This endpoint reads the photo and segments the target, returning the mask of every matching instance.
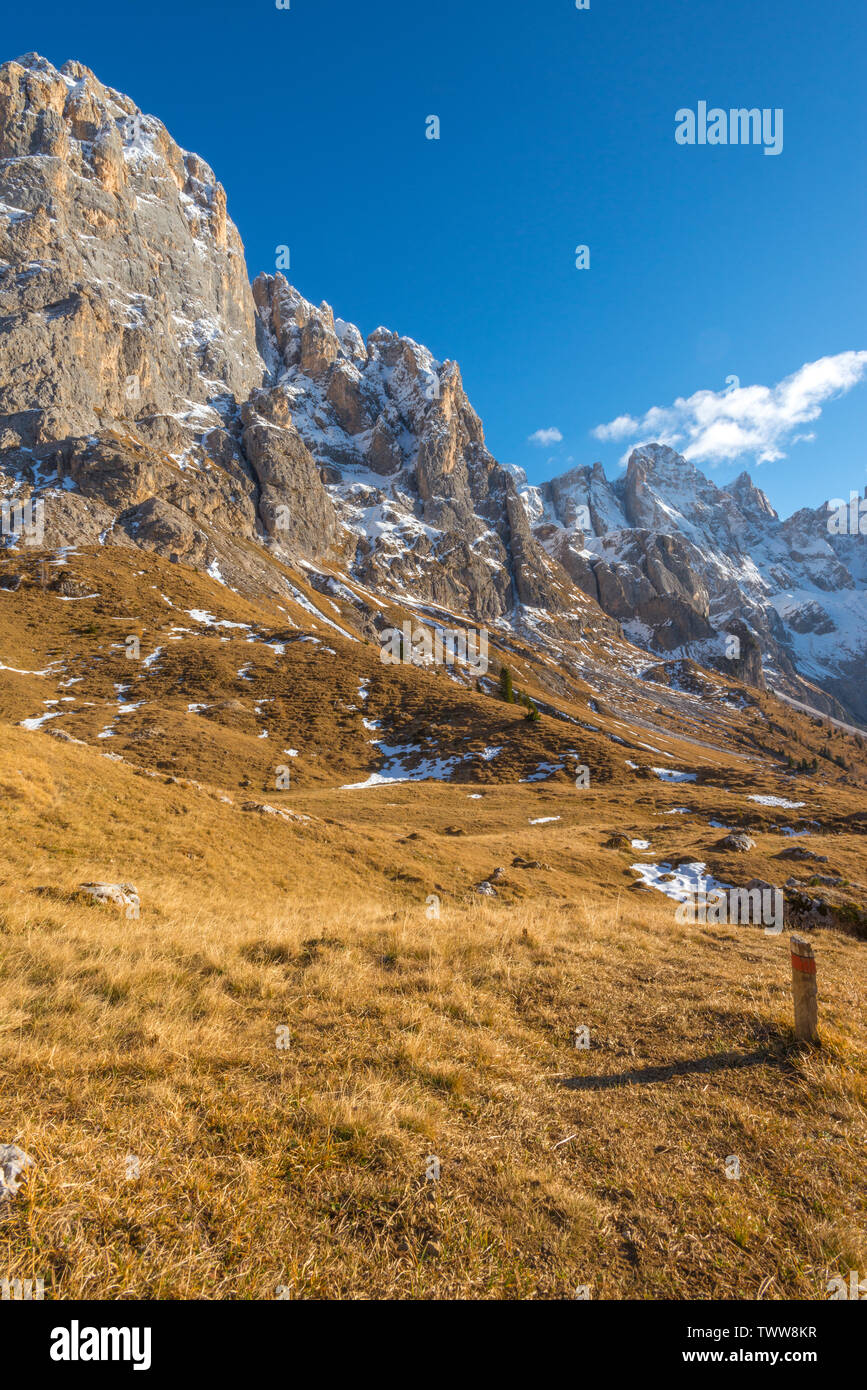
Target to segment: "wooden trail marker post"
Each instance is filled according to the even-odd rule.
[[[812,945],[802,937],[795,935],[790,938],[792,974],[792,990],[794,1007],[795,1033],[797,1039],[812,1043],[818,1042],[817,978],[815,957]]]

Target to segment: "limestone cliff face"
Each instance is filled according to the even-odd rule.
[[[283,541],[308,555],[326,549],[335,524],[316,469],[289,420],[262,419],[251,400],[268,376],[256,342],[261,333],[238,232],[226,213],[226,194],[206,162],[180,148],[160,122],[73,61],[58,70],[35,54],[0,66],[0,463],[6,492],[43,492],[50,539],[56,544],[108,542],[149,546],[204,568],[216,562],[243,587],[273,582],[263,561],[252,557],[245,540],[268,540],[276,503],[285,504]]]
[[[59,70],[34,54],[0,66],[0,328],[4,369],[0,387],[0,431],[39,453],[56,441],[133,421],[141,438],[159,445],[176,442],[185,428],[217,423],[226,398],[243,399],[264,375],[255,340],[255,315],[240,239],[226,212],[226,194],[209,167],[195,155],[183,152],[156,118],[142,114],[130,99],[102,85],[88,69],[72,61]]]

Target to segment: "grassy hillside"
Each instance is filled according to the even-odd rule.
[[[467,786],[420,784],[296,796],[297,823],[239,809],[204,790],[139,775],[125,765],[36,731],[2,730],[4,842],[0,1007],[4,1037],[3,1139],[19,1142],[39,1165],[0,1229],[3,1265],[13,1275],[44,1278],[52,1296],[270,1298],[282,1287],[294,1297],[563,1297],[588,1284],[594,1297],[819,1297],[837,1270],[864,1267],[865,970],[862,943],[834,930],[817,935],[822,1048],[805,1050],[792,1042],[787,938],[754,928],[681,926],[663,895],[631,890],[630,854],[603,846],[612,825],[647,831],[655,813],[614,792],[509,785],[470,802]],[[76,884],[90,878],[133,879],[143,899],[139,921],[76,897]],[[500,900],[474,900],[469,885],[499,864],[507,869]],[[683,817],[664,815],[679,790],[658,785],[658,834],[684,834]],[[590,1049],[575,1048],[574,1029],[590,1028]],[[739,1157],[741,1178],[726,1178],[726,1159]],[[426,1180],[431,1155],[440,1159],[440,1181]],[[512,868],[514,856],[551,867]],[[719,793],[689,788],[692,803]],[[439,919],[425,898],[440,895]]]
[[[825,1297],[827,1279],[865,1265],[865,753],[858,741],[771,698],[680,662],[650,673],[632,648],[604,680],[591,680],[604,652],[553,663],[529,640],[493,634],[492,670],[480,683],[461,671],[387,667],[344,594],[331,601],[293,574],[286,602],[253,605],[206,577],[136,551],[11,557],[0,567],[0,1143],[18,1143],[37,1162],[0,1224],[0,1262],[9,1277],[42,1278],[50,1298],[569,1297],[584,1285],[594,1298]],[[820,914],[789,922],[781,936],[759,928],[678,924],[675,901],[642,883],[638,865],[704,865],[724,883],[795,884],[801,902],[822,898]],[[793,1043],[788,926],[810,931],[819,961],[820,1048]],[[138,917],[88,900],[82,881],[133,882],[142,898]],[[494,695],[501,663],[543,711],[535,723]],[[746,827],[754,844],[744,854],[723,843],[728,827]]]

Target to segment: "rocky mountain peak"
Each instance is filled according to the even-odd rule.
[[[754,484],[748,472],[743,470],[735,480],[725,486],[724,490],[731,495],[736,502],[740,511],[746,516],[755,519],[779,520],[778,515],[765,493]]]
[[[633,450],[628,460],[626,474],[619,488],[628,522],[635,527],[665,530],[670,521],[672,509],[684,513],[701,485],[706,481],[695,466],[669,446],[658,444],[645,444]]]
[[[694,464],[669,445],[649,442],[636,447],[631,451],[627,466],[627,473],[632,470],[663,477],[677,478],[684,475],[691,476],[699,472]]]
[[[219,425],[227,400],[244,398],[263,379],[264,367],[257,350],[255,315],[240,238],[226,211],[226,194],[205,161],[181,149],[158,119],[144,114],[129,98],[103,85],[87,67],[72,61],[58,69],[36,54],[0,66],[0,313],[3,317],[5,374],[0,391],[0,430],[42,458],[60,441],[123,425],[148,444],[176,446],[205,424]]]
[[[601,468],[580,466],[538,487],[522,485],[520,491],[536,538],[589,596],[621,623],[625,633],[637,644],[686,656],[759,684],[763,665],[770,679],[795,691],[801,670],[863,719],[867,709],[856,672],[864,665],[867,606],[867,537],[828,534],[826,510],[805,508],[784,522],[746,472],[721,488],[668,445],[647,443],[631,451],[625,475],[610,483]],[[822,700],[814,685],[800,692],[808,704]]]

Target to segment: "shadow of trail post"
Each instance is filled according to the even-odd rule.
[[[603,1090],[638,1085],[646,1085],[669,1081],[677,1076],[693,1074],[706,1074],[721,1071],[734,1070],[766,1064],[786,1070],[793,1070],[789,1055],[790,1049],[772,1049],[764,1047],[745,1054],[729,1052],[693,1059],[684,1059],[660,1066],[653,1066],[625,1073],[565,1078],[558,1083],[566,1088],[574,1090]]]

